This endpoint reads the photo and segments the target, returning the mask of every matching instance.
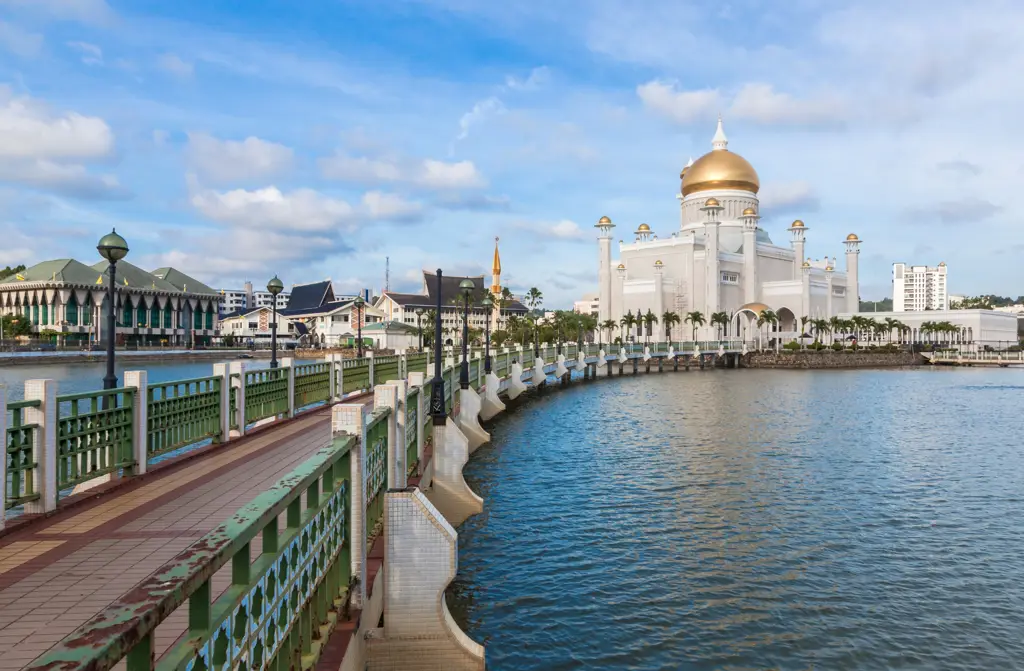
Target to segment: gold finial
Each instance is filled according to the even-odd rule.
[[[854,233],[850,233],[846,238],[847,241],[857,241],[859,240],[858,236]]]
[[[796,221],[795,219],[791,225],[791,228],[801,228],[805,227],[805,225],[803,221],[798,219]]]
[[[709,198],[705,201],[704,207],[708,208],[715,207],[719,207],[720,205],[719,201],[713,197]]]

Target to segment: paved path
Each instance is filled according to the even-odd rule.
[[[270,486],[330,440],[329,410],[325,408],[224,447],[162,474],[156,473],[138,485],[121,488],[0,539],[0,671],[21,669],[43,653]],[[188,608],[182,607],[156,629],[156,655],[161,655],[186,629]],[[213,578],[213,593],[220,594],[230,583],[230,563]],[[254,557],[259,552],[257,543],[253,545]]]

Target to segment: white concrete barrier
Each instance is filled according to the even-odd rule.
[[[481,396],[472,387],[460,391],[460,406],[457,424],[467,439],[470,454],[474,453],[479,447],[490,440],[490,435],[479,425],[479,417],[482,406]]]
[[[511,373],[508,384],[507,395],[510,400],[514,400],[528,389],[522,379],[524,371],[521,363],[517,362],[511,365]]]
[[[469,442],[450,416],[444,426],[435,426],[433,435],[434,449],[432,464],[433,468],[431,485],[427,497],[453,527],[457,527],[470,516],[483,511],[483,500],[470,489],[463,476],[463,468],[469,459]]]
[[[484,391],[480,416],[484,421],[488,421],[506,409],[504,403],[499,399],[499,394],[501,383],[497,375],[492,372],[486,375]]]

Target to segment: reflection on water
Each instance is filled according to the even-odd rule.
[[[1024,664],[1024,464],[1020,448],[1020,409],[1024,396],[1024,370],[932,369],[914,371],[724,371],[630,377],[556,393],[503,419],[466,468],[466,478],[485,501],[485,511],[460,528],[459,573],[447,596],[452,613],[472,637],[486,644],[491,669],[1009,669]]]

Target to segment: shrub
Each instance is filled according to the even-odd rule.
[[[796,342],[788,342],[783,345],[782,348],[789,351],[796,351],[801,348],[800,344]]]
[[[837,342],[836,342],[831,345],[831,349],[838,352],[839,351],[843,350],[843,347],[841,343]]]

